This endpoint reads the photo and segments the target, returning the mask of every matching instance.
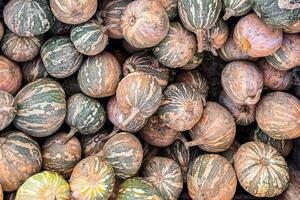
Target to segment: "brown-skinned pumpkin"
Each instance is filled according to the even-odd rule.
[[[13,121],[13,120],[16,114],[16,110],[14,104],[14,97],[9,93],[2,90],[0,90],[0,131],[1,131],[11,124],[10,123]]]

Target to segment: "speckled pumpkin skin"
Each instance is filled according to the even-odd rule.
[[[300,170],[292,163],[288,163],[289,170],[290,182],[288,187],[287,190],[284,191],[280,197],[283,200],[289,200],[296,199],[300,196],[300,192],[298,188],[300,187],[299,180],[300,182]]]
[[[242,145],[238,150],[234,157],[234,166],[239,182],[244,189],[248,192],[254,196],[259,197],[273,197],[278,195],[282,193],[288,186],[289,179],[288,168],[287,164],[283,157],[271,146],[260,142],[249,142]]]
[[[204,199],[217,200],[231,200],[235,194],[237,185],[237,180],[235,172],[230,162],[223,157],[219,155],[215,154],[205,154],[196,158],[194,162],[191,165],[188,172],[188,191],[190,196],[192,200]]]
[[[21,132],[15,131],[1,134],[0,141],[0,147],[1,145],[0,154],[1,159],[0,162],[0,184],[2,185],[3,191],[9,192],[18,189],[24,181],[32,175],[39,172],[41,168],[42,164],[42,158],[40,150],[38,143],[28,136]]]
[[[14,105],[14,97],[9,93],[2,90],[0,90],[0,131],[6,128],[13,120],[16,114],[16,111]]]
[[[283,31],[287,33],[299,33],[300,31],[300,19],[298,20],[294,23],[285,27],[284,27]]]
[[[241,16],[247,13],[251,10],[251,0],[222,0],[223,8],[224,12],[223,19],[226,20],[233,16]]]
[[[38,79],[42,78],[46,78],[49,76],[48,72],[47,72],[42,60],[40,57],[38,57],[33,60],[22,64],[22,68],[23,76],[24,79],[27,83],[35,81]]]
[[[282,92],[274,92],[268,94],[262,98],[257,107],[256,112],[256,120],[259,126],[262,130],[264,132],[273,138],[278,139],[292,139],[296,138],[300,136],[300,125],[299,121],[300,117],[300,102],[297,98],[290,94]]]

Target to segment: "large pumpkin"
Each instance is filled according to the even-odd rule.
[[[46,78],[49,76],[48,72],[47,72],[42,60],[40,57],[37,57],[37,58],[31,61],[25,63],[24,62],[22,66],[23,76],[24,79],[27,83],[35,81],[38,79],[42,78]]]
[[[251,10],[251,0],[222,0],[223,5],[223,9],[225,12],[223,16],[223,19],[226,20],[233,16],[241,16],[247,13]]]
[[[14,105],[14,97],[9,93],[2,90],[0,90],[0,131],[4,129],[8,126],[10,125],[10,124],[13,120],[15,118],[16,112]]]

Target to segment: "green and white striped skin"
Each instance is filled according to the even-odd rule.
[[[128,179],[123,182],[120,186],[116,200],[163,200],[163,198],[160,193],[158,189],[150,183],[144,179],[140,177],[133,177],[135,178]]]
[[[50,135],[57,131],[60,127],[64,121],[66,113],[66,105],[65,94],[63,89],[59,83],[49,78],[44,78],[30,83],[24,86],[15,97],[15,104],[17,113],[14,122],[14,124],[18,129],[23,131],[29,135],[36,137],[45,137]]]
[[[154,56],[158,59],[160,63],[171,68],[175,68],[182,67],[188,63],[193,57],[196,50],[196,39],[194,34],[185,29],[179,22],[172,22],[170,25],[169,31],[167,35],[160,44],[159,44],[152,49]]]
[[[0,91],[0,131],[4,129],[8,126],[10,125],[10,124],[13,120],[15,118],[16,112],[14,104],[14,97],[9,93],[5,91],[1,90]]]
[[[21,132],[17,131],[2,133],[0,139],[0,175],[0,184],[2,185],[3,191],[10,192],[18,189],[23,182],[27,179],[34,174],[40,172],[42,165],[42,158],[40,148],[37,142],[25,134]]]
[[[88,57],[83,63],[78,73],[78,83],[83,93],[91,97],[98,98],[106,97],[114,95],[116,91],[118,83],[121,79],[122,74],[120,65],[114,55],[105,51],[95,56]]]
[[[222,0],[223,9],[225,13],[224,12],[223,18],[224,20],[228,20],[230,17],[235,16],[241,16],[247,13],[252,10],[251,4],[251,0]]]
[[[42,172],[34,175],[27,179],[23,185],[18,189],[15,200],[31,200],[35,199],[38,200],[50,199],[65,200],[69,200],[70,198],[70,187],[67,181],[60,175],[54,172],[46,171]]]
[[[48,73],[52,76],[56,78],[64,78],[69,76],[76,72],[77,70],[80,66],[83,60],[83,55],[77,51],[77,50],[74,46],[71,41],[68,37],[61,36],[57,36],[52,38],[45,42],[41,49],[41,57]]]
[[[40,57],[38,57],[33,60],[22,64],[22,68],[23,76],[24,80],[28,83],[35,81],[41,78],[46,78],[49,76],[48,72],[47,72],[42,60]]]
[[[4,21],[8,28],[15,33],[21,36],[31,37],[45,33],[50,29],[54,22],[54,18],[52,14],[47,0],[29,0],[31,1],[25,0],[11,0],[5,5],[3,13]]]
[[[188,30],[193,32],[196,34],[198,42],[198,52],[202,52],[204,47],[203,44],[203,40],[205,32],[205,31],[209,29],[215,24],[219,17],[222,8],[222,4],[221,0],[178,0],[178,9],[180,18],[183,24]]]
[[[74,169],[69,182],[70,182],[71,191],[72,199],[77,200],[108,200],[113,191],[115,180],[115,176],[113,168],[111,164],[106,160],[99,156],[89,156],[78,163]]]
[[[266,197],[270,198],[278,195],[282,193],[288,186],[289,182],[289,178],[288,167],[286,162],[284,158],[272,146],[257,141],[255,142],[248,142],[242,145],[238,150],[234,157],[234,166],[239,182],[244,189],[248,192],[254,196],[259,197]]]
[[[142,172],[145,180],[151,183],[156,187],[158,188],[160,192],[163,199],[170,200],[177,200],[181,193],[183,188],[183,179],[181,169],[180,167],[174,160],[167,158],[155,156],[155,157],[150,158],[145,164]]]
[[[73,27],[70,34],[70,38],[76,49],[81,53],[85,55],[91,56],[96,55],[100,53],[104,50],[108,43],[108,37],[106,33],[105,34],[106,28],[102,25],[97,21],[98,20],[93,19],[86,22],[77,26]]]
[[[237,183],[237,179],[236,174],[230,162],[225,158],[217,154],[205,154],[196,158],[189,168],[187,180],[188,190],[190,197],[194,200],[204,199],[215,200],[231,200],[236,192]]]

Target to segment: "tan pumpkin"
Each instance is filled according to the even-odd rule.
[[[285,27],[284,27],[283,31],[287,33],[299,33],[300,31],[300,18],[299,20],[292,24]]]

